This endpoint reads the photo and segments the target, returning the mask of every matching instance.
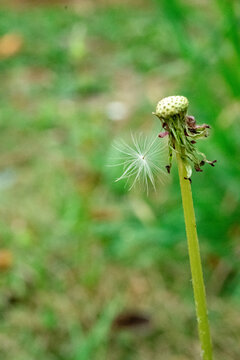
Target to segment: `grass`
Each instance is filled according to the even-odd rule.
[[[23,39],[21,51],[0,61],[1,94],[0,107],[0,190],[1,248],[10,251],[13,256],[13,264],[1,271],[0,320],[0,356],[7,360],[45,359],[50,360],[70,359],[75,360],[93,359],[125,360],[158,359],[163,352],[166,360],[188,360],[198,356],[198,346],[196,339],[193,300],[189,283],[190,277],[176,167],[173,170],[173,181],[160,188],[158,195],[153,192],[147,197],[137,191],[129,193],[123,184],[114,182],[116,175],[105,166],[111,153],[111,141],[137,128],[147,132],[155,121],[154,129],[160,130],[160,124],[150,116],[159,98],[180,93],[190,99],[190,110],[200,123],[204,122],[212,124],[212,137],[202,145],[209,158],[219,159],[216,168],[205,168],[203,174],[193,174],[194,196],[205,274],[216,360],[239,360],[238,334],[240,330],[239,311],[239,215],[239,104],[239,55],[237,51],[237,31],[236,8],[229,8],[228,16],[224,15],[227,2],[214,2],[203,6],[174,1],[156,1],[142,7],[131,5],[109,5],[77,11],[71,5],[66,9],[62,5],[51,7],[2,8],[0,19],[1,36],[7,33],[18,33]],[[150,317],[150,325],[146,328],[132,327],[115,330],[111,323],[120,312],[133,309]],[[128,115],[121,121],[114,123],[107,114],[107,105],[116,99],[125,105]]]

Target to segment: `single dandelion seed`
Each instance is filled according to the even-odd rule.
[[[115,181],[126,179],[127,183],[131,182],[130,189],[132,189],[138,182],[145,187],[148,193],[150,183],[155,190],[155,185],[157,178],[162,182],[167,175],[164,169],[161,165],[161,156],[165,148],[166,150],[166,145],[159,142],[158,136],[151,137],[149,138],[140,134],[135,136],[132,134],[131,136],[132,140],[132,144],[131,146],[122,140],[115,144],[114,147],[120,154],[120,163],[115,165],[123,167],[123,174]]]

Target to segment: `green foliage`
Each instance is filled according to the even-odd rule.
[[[97,6],[87,9],[76,10],[73,6],[25,7],[20,10],[4,8],[0,13],[0,35],[17,32],[24,40],[21,48],[15,55],[0,59],[0,132],[1,248],[7,248],[13,255],[13,263],[9,269],[1,272],[0,320],[0,357],[9,360],[45,359],[50,360],[157,359],[164,350],[166,360],[189,359],[196,357],[195,337],[193,333],[194,314],[180,193],[175,165],[170,181],[147,196],[137,189],[130,193],[123,183],[114,183],[117,170],[106,166],[113,153],[112,142],[130,131],[161,131],[160,123],[151,114],[160,98],[170,95],[184,95],[190,100],[189,115],[194,115],[198,123],[209,123],[212,127],[210,138],[199,143],[199,147],[209,158],[219,160],[215,168],[205,168],[202,174],[193,173],[193,192],[208,293],[210,294],[210,312],[216,356],[220,360],[239,360],[239,349],[237,335],[240,330],[238,313],[240,288],[239,281],[240,196],[239,123],[240,66],[238,24],[235,6],[226,1],[206,2],[202,5],[167,0],[148,2],[143,6],[125,5]],[[111,328],[112,319],[122,308],[145,309],[152,315],[152,328],[144,332],[138,330],[116,331]],[[121,101],[127,110],[123,121],[112,121],[108,108],[111,101]]]

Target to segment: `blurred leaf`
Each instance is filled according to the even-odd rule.
[[[3,271],[7,270],[12,267],[13,263],[13,256],[11,251],[4,249],[0,249],[0,271]]]
[[[23,43],[23,39],[21,35],[14,33],[10,33],[0,37],[0,58],[7,58],[16,55],[19,51],[20,53]]]

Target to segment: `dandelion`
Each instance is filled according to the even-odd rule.
[[[202,172],[201,167],[206,163],[214,167],[216,160],[211,161],[207,160],[205,154],[198,151],[195,147],[196,142],[199,139],[208,137],[210,126],[206,124],[198,125],[197,124],[194,116],[187,116],[187,111],[189,103],[187,98],[183,96],[170,96],[159,101],[157,105],[155,115],[159,118],[165,131],[159,134],[160,139],[168,135],[169,159],[166,167],[168,172],[170,173],[172,162],[173,151],[180,154],[187,171],[187,177],[191,182],[192,164],[197,172]]]
[[[201,167],[206,163],[212,166],[216,164],[216,160],[208,161],[204,153],[198,151],[195,145],[199,139],[208,137],[210,126],[206,124],[198,125],[194,117],[187,115],[188,107],[189,103],[187,98],[183,96],[170,96],[159,101],[156,110],[155,115],[160,119],[163,130],[159,135],[149,140],[141,135],[137,138],[132,135],[132,147],[122,141],[121,146],[114,146],[121,153],[123,160],[119,165],[123,165],[123,173],[116,181],[133,178],[133,182],[130,189],[138,182],[142,182],[146,187],[148,192],[148,183],[150,182],[155,189],[155,174],[165,174],[159,165],[159,161],[163,148],[168,148],[168,164],[166,167],[168,173],[170,173],[174,153],[177,161],[185,223],[189,254],[196,311],[201,349],[201,353],[203,360],[212,360],[212,348],[206,298],[199,246],[191,187],[192,166],[197,172],[202,171]],[[164,140],[161,139],[167,139],[168,145],[161,145]]]
[[[121,176],[115,180],[118,181],[125,179],[128,181],[126,182],[132,181],[130,188],[131,190],[139,182],[148,192],[150,183],[155,190],[155,184],[157,177],[162,183],[166,175],[165,171],[161,168],[161,156],[166,148],[165,144],[160,142],[158,137],[156,136],[148,138],[148,137],[141,134],[135,136],[132,134],[131,136],[132,140],[132,144],[131,146],[124,141],[119,142],[113,147],[118,151],[120,155],[121,162],[117,165],[123,167],[123,172]]]
[[[160,119],[164,132],[160,133],[159,138],[168,137],[169,157],[169,162],[166,168],[170,172],[172,161],[172,156],[175,152],[177,161],[185,222],[191,271],[192,275],[192,281],[195,303],[202,357],[203,360],[212,360],[212,348],[205,289],[201,261],[200,251],[197,233],[194,209],[191,187],[191,181],[192,165],[197,172],[202,171],[201,167],[206,163],[212,166],[216,164],[216,160],[211,161],[207,160],[205,154],[199,152],[195,147],[197,140],[209,136],[208,130],[210,126],[206,124],[201,125],[197,125],[195,118],[187,115],[187,112],[189,103],[187,98],[183,96],[171,96],[158,101],[155,115]]]

